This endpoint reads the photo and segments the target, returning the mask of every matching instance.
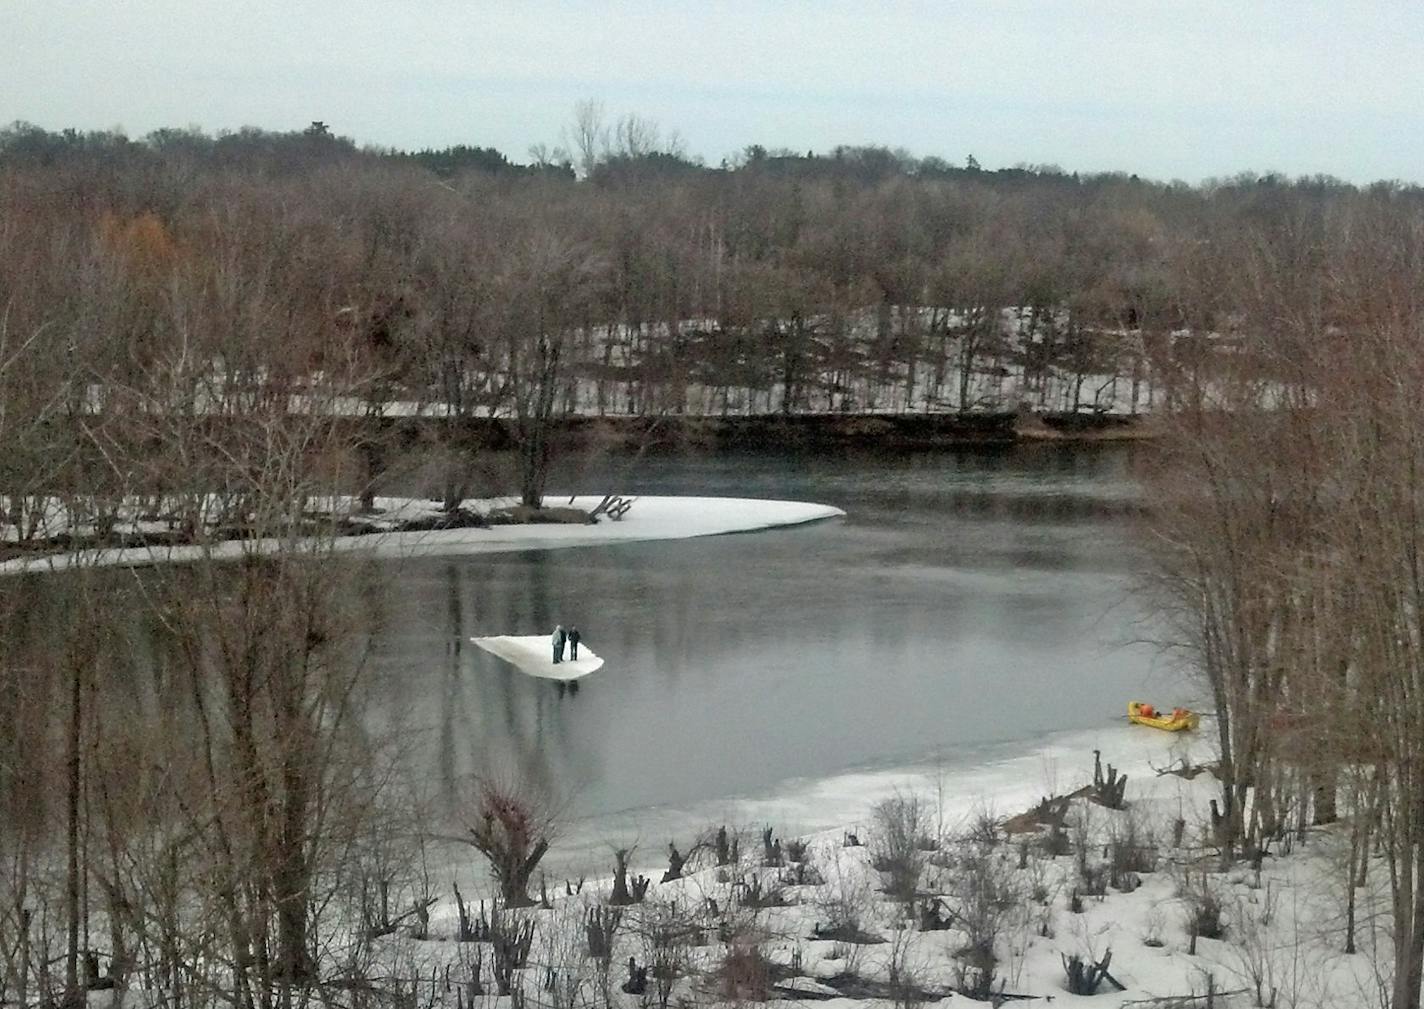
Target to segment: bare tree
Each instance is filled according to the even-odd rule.
[[[520,497],[524,506],[541,508],[553,451],[554,425],[563,384],[567,379],[575,327],[586,318],[598,279],[599,260],[592,250],[570,231],[544,230],[541,223],[520,226],[510,241],[515,243],[498,280],[498,313],[496,319],[499,359],[520,459]]]
[[[485,779],[476,783],[477,793],[473,809],[467,814],[470,843],[488,860],[491,874],[499,887],[501,899],[507,907],[525,907],[534,904],[527,890],[536,867],[549,849],[557,819],[557,807],[549,797],[541,795],[531,788],[492,779]]]
[[[575,105],[572,123],[568,129],[566,145],[574,154],[581,177],[585,179],[592,175],[600,162],[610,152],[611,132],[605,121],[605,111],[602,103],[595,100],[584,100]]]

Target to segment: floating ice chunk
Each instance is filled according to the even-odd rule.
[[[586,645],[580,644],[580,658],[576,661],[569,659],[567,649],[564,661],[555,665],[552,660],[552,642],[549,634],[527,636],[499,636],[477,637],[469,639],[476,645],[514,665],[527,674],[543,678],[566,681],[578,679],[595,671],[604,664],[604,660],[591,651]]]

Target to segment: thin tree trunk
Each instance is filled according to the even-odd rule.
[[[66,847],[67,851],[66,904],[65,1001],[67,1005],[78,1005],[84,999],[79,986],[78,968],[80,937],[80,815],[82,699],[83,694],[79,663],[74,662],[71,669],[70,716],[68,730]]]

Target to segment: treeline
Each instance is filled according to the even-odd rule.
[[[566,413],[697,414],[1022,409],[1133,412],[1164,406],[1202,362],[1201,344],[1228,341],[1257,322],[1215,288],[1263,233],[1305,229],[1376,206],[1413,218],[1424,204],[1419,190],[1387,183],[1362,190],[1331,180],[1246,177],[1197,187],[1043,169],[991,172],[870,148],[841,148],[823,157],[752,149],[734,164],[710,168],[687,159],[677,141],[635,117],[605,123],[596,107],[581,107],[563,149],[540,149],[533,165],[518,166],[488,147],[406,153],[360,148],[317,123],[297,133],[158,131],[137,142],[112,133],[52,133],[18,124],[0,134],[0,281],[10,402],[42,408],[83,386],[91,417],[159,388],[192,411],[237,408],[231,391],[260,384],[278,396],[342,372],[345,389],[317,392],[366,417],[421,413],[449,418],[418,465],[440,468],[440,495],[455,503],[471,482],[459,421],[475,416],[507,417],[521,457],[512,481],[531,504],[541,495],[552,419]],[[368,495],[395,462],[377,439],[358,450],[351,491]],[[65,456],[38,442],[18,457]],[[26,429],[48,438],[53,424]],[[25,408],[5,420],[24,426]]]
[[[1374,194],[1313,213],[1300,210],[1268,228],[1257,227],[1199,283],[1203,301],[1243,318],[1229,352],[1216,354],[1211,380],[1180,391],[1146,473],[1152,518],[1147,539],[1157,557],[1158,600],[1172,630],[1171,642],[1201,679],[1213,707],[1221,792],[1207,836],[1227,864],[1239,857],[1259,864],[1292,843],[1316,845],[1336,873],[1340,953],[1372,956],[1378,1004],[1404,1009],[1419,1007],[1424,969],[1424,553],[1424,319],[1424,219],[1412,203]]]
[[[323,122],[315,122],[301,131],[273,131],[251,128],[211,135],[197,129],[163,128],[136,140],[119,131],[47,130],[29,123],[15,122],[0,131],[0,159],[9,165],[54,168],[84,164],[114,168],[150,166],[182,160],[212,169],[228,168],[275,173],[306,170],[321,164],[354,163],[411,162],[445,178],[468,171],[530,173],[546,170],[572,177],[573,170],[570,164],[518,165],[494,148],[461,145],[410,152],[359,146],[350,138],[333,135]]]

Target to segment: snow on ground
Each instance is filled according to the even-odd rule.
[[[592,524],[526,524],[425,531],[378,531],[367,535],[343,537],[336,541],[337,549],[363,551],[388,559],[421,556],[480,554],[604,545],[615,543],[700,537],[799,525],[845,515],[836,507],[804,502],[710,497],[653,496],[636,498],[628,514],[616,521],[605,517]],[[16,558],[0,563],[0,575],[32,571],[62,570],[81,563],[91,566],[132,566],[193,560],[204,556],[204,548],[195,546],[151,546]],[[390,529],[398,523],[440,514],[438,503],[411,498],[377,498],[381,515],[370,524],[377,529]],[[279,545],[275,539],[243,543],[227,542],[211,547],[211,556],[229,560],[252,551],[273,552]],[[563,497],[551,495],[544,500],[551,507],[569,506],[591,511],[604,499],[601,495]],[[512,504],[507,498],[464,502],[465,508],[485,513]]]
[[[380,545],[383,550],[391,546],[399,554],[472,554],[604,545],[610,543],[689,538],[799,525],[845,515],[840,508],[803,502],[713,497],[654,496],[636,498],[626,517],[613,522],[603,517],[597,524],[541,524],[496,526],[492,528],[397,534],[398,543]],[[545,498],[546,507],[572,507],[590,511],[602,501],[602,495],[566,497],[550,495]]]
[[[473,643],[512,664],[528,675],[552,680],[569,681],[579,679],[601,668],[605,661],[585,646],[580,645],[580,657],[576,660],[566,657],[556,665],[552,660],[552,641],[550,635],[516,636],[504,636],[470,637]]]
[[[1213,759],[1211,722],[1196,733],[1169,734],[1116,721],[1096,731],[1063,733],[1028,754],[841,774],[818,782],[791,782],[773,795],[724,802],[721,812],[740,819],[705,818],[720,812],[712,806],[687,811],[676,824],[652,811],[629,811],[572,827],[579,844],[602,849],[588,883],[572,897],[559,885],[552,910],[530,912],[538,932],[527,982],[534,989],[545,970],[575,971],[565,950],[580,948],[587,910],[610,896],[611,850],[641,839],[634,870],[652,878],[646,904],[629,908],[613,963],[658,956],[646,940],[650,922],[687,919],[707,934],[688,959],[675,993],[696,1003],[742,1003],[718,963],[735,946],[726,929],[757,945],[801,1000],[830,994],[823,985],[844,985],[847,974],[882,985],[878,1004],[916,1004],[882,987],[895,976],[909,977],[936,994],[966,983],[970,921],[990,918],[996,985],[1035,1004],[1077,1002],[1065,989],[1064,956],[1100,959],[1112,950],[1111,972],[1127,991],[1103,983],[1096,1004],[1118,1006],[1216,991],[1218,1009],[1270,1004],[1345,1009],[1377,1004],[1376,985],[1389,963],[1385,868],[1376,860],[1361,906],[1357,954],[1344,954],[1341,845],[1348,845],[1348,828],[1318,828],[1270,853],[1258,874],[1243,862],[1224,867],[1211,840],[1207,807],[1219,788],[1209,771],[1190,778],[1157,772],[1181,761],[1195,766]],[[939,897],[952,922],[947,929],[923,931],[883,889],[888,877],[875,866],[883,834],[871,810],[885,799],[916,796],[925,833],[940,838],[937,850],[922,850],[918,908]],[[1055,855],[1041,834],[1005,835],[1001,823],[1049,794],[1065,795],[1092,781],[1093,752],[1129,775],[1126,811],[1110,810],[1083,798],[1073,800],[1065,824],[1070,850]],[[694,840],[722,822],[741,836],[741,860],[721,868]],[[1194,953],[1188,923],[1203,891],[1220,903],[1222,937],[1197,939]],[[1113,880],[1109,871],[1114,844],[1127,845],[1130,831],[1149,862]],[[849,911],[860,931],[887,940],[870,946],[816,934]],[[682,879],[660,883],[666,840],[693,856]],[[431,912],[431,939],[452,938],[455,910],[447,898]],[[784,866],[765,866],[760,831],[768,825],[783,842]],[[450,955],[448,942],[410,942],[404,954],[440,962]],[[747,893],[778,891],[787,906],[749,907]],[[805,857],[792,860],[786,840],[799,834],[808,842]],[[1101,892],[1085,885],[1084,868],[1100,880]],[[979,823],[998,820],[1001,829],[986,835]],[[1172,840],[1178,819],[1185,823],[1180,845]],[[846,833],[856,833],[863,846],[845,846]],[[551,885],[565,876],[550,866]]]

